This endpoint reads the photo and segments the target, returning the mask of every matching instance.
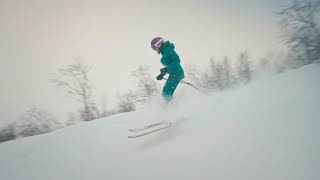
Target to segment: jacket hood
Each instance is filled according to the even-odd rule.
[[[175,45],[169,41],[165,41],[167,42],[164,42],[163,47],[162,45],[161,52],[162,52],[167,48],[175,49]]]

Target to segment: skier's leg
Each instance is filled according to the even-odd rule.
[[[173,95],[174,92],[178,85],[181,80],[181,79],[176,78],[173,76],[169,76],[169,77],[165,84],[162,92],[162,96],[169,102],[172,99]]]

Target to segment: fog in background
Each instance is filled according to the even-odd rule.
[[[172,0],[153,1],[139,0],[141,1],[75,0],[0,0],[0,81],[1,85],[0,96],[0,125],[13,121],[31,106],[35,105],[52,112],[60,118],[65,118],[66,114],[78,108],[77,104],[65,97],[65,92],[59,89],[48,81],[57,74],[58,68],[62,68],[72,63],[74,57],[79,58],[93,67],[89,78],[95,83],[97,98],[101,98],[104,93],[111,106],[116,100],[115,96],[116,92],[135,88],[135,83],[129,74],[141,64],[150,66],[152,75],[156,76],[161,65],[159,61],[160,57],[150,49],[150,40],[155,36],[161,36],[175,43],[177,51],[181,57],[183,65],[192,64],[205,68],[211,56],[220,57],[226,56],[233,57],[246,50],[254,57],[264,56],[267,51],[284,49],[280,44],[277,21],[275,14],[287,1],[239,0],[241,1],[221,0],[176,1]]]

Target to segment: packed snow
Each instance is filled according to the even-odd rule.
[[[258,80],[236,90],[206,96],[184,85],[178,88],[175,100],[167,106],[163,105],[159,99],[154,100],[146,107],[138,111],[120,114],[102,119],[75,125],[47,134],[20,139],[0,144],[0,180],[7,180],[151,180],[161,180],[165,179],[180,180],[236,180],[315,180],[320,179],[320,92],[320,65],[316,64]],[[164,130],[142,137],[134,139],[128,138],[128,129],[164,120],[173,122],[173,126]]]

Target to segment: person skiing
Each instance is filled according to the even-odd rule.
[[[157,53],[162,55],[161,60],[160,60],[162,64],[164,67],[160,69],[160,74],[155,78],[158,80],[162,80],[168,72],[169,76],[164,86],[162,91],[162,95],[168,103],[172,99],[174,92],[176,89],[181,80],[185,77],[184,75],[184,71],[181,65],[180,64],[180,60],[179,55],[175,52],[175,48],[174,44],[169,41],[164,41],[163,37],[156,37],[152,39],[151,44],[151,48],[157,52]]]

